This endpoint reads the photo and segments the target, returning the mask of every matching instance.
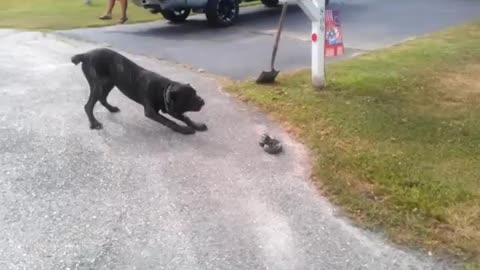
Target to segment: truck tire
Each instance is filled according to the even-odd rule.
[[[238,18],[239,14],[239,0],[209,0],[206,7],[205,12],[208,22],[212,25],[218,27],[227,27],[233,25]]]
[[[185,21],[190,14],[191,10],[192,9],[180,9],[176,10],[164,10],[160,11],[163,17],[173,23],[180,23]]]
[[[261,0],[262,4],[266,6],[267,7],[277,7],[279,3],[279,0]]]

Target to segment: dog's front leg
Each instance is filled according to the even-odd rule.
[[[175,131],[186,135],[193,134],[196,132],[193,128],[185,126],[181,126],[165,117],[161,115],[153,109],[146,106],[145,111],[145,115],[146,117],[164,125]]]
[[[172,114],[173,117],[183,122],[188,126],[198,131],[205,131],[208,129],[205,123],[197,123],[193,121],[188,117],[182,114]]]

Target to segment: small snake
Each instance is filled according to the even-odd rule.
[[[283,148],[282,144],[276,139],[271,137],[267,134],[263,134],[259,142],[259,144],[264,150],[266,152],[270,154],[277,154],[281,152],[282,152]]]

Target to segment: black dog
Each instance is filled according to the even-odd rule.
[[[139,104],[143,105],[145,116],[168,127],[177,132],[184,134],[192,134],[196,131],[203,131],[207,130],[206,124],[196,123],[183,114],[189,111],[196,112],[200,111],[205,104],[204,100],[196,94],[196,90],[189,84],[184,84],[173,81],[160,75],[139,66],[124,56],[112,50],[103,48],[101,49],[95,49],[82,54],[77,54],[70,59],[76,65],[82,62],[82,69],[90,87],[90,96],[84,108],[89,120],[91,129],[102,129],[102,124],[96,120],[93,114],[93,109],[97,100],[112,113],[119,112],[118,108],[111,105],[107,102],[107,97],[109,93],[115,86],[125,95]],[[185,123],[188,126],[182,126],[159,114],[159,110]]]

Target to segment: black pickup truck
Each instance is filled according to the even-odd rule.
[[[239,17],[239,7],[241,2],[252,2],[258,0],[132,0],[136,5],[148,9],[153,13],[161,13],[164,18],[174,23],[180,23],[185,21],[192,11],[196,13],[204,13],[208,21],[212,26],[225,27],[233,25]],[[275,7],[279,5],[279,0],[260,0],[266,7]],[[325,0],[325,5],[329,5],[329,0]]]

